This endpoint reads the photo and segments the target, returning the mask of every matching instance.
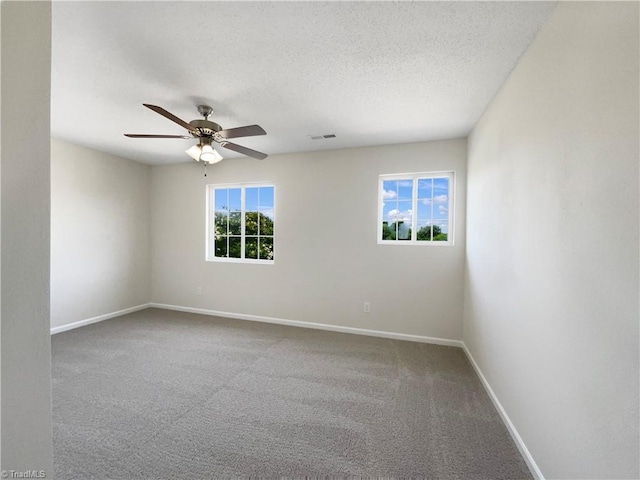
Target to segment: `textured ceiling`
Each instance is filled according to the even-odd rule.
[[[52,81],[52,136],[153,165],[191,161],[184,152],[194,140],[156,140],[124,138],[123,133],[184,134],[184,129],[142,106],[143,102],[159,105],[187,121],[199,118],[195,105],[203,103],[213,106],[211,119],[226,128],[259,123],[267,132],[266,136],[235,140],[240,144],[270,154],[421,141],[460,137],[468,134],[555,6],[555,2],[75,2],[53,2]],[[312,140],[309,136],[336,133],[334,139]],[[219,149],[226,158],[240,156],[228,150]]]

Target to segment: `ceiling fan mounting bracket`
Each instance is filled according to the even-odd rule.
[[[212,112],[212,108],[210,106],[204,105],[200,105],[196,108],[200,114],[204,116],[205,120],[207,120],[209,116],[210,116]]]

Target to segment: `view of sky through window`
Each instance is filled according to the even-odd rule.
[[[451,179],[449,175],[445,176],[397,178],[383,179],[382,184],[382,240],[405,241],[447,241],[450,228],[450,216],[449,212],[450,198],[450,185]]]

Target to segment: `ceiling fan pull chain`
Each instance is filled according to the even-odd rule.
[[[204,164],[204,177],[207,177],[207,162],[203,162]]]

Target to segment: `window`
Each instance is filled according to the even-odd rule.
[[[378,243],[389,244],[453,245],[453,200],[454,172],[432,172],[428,173],[385,175],[379,176],[379,214]]]
[[[255,263],[274,263],[274,185],[208,185],[207,234],[207,260]]]

